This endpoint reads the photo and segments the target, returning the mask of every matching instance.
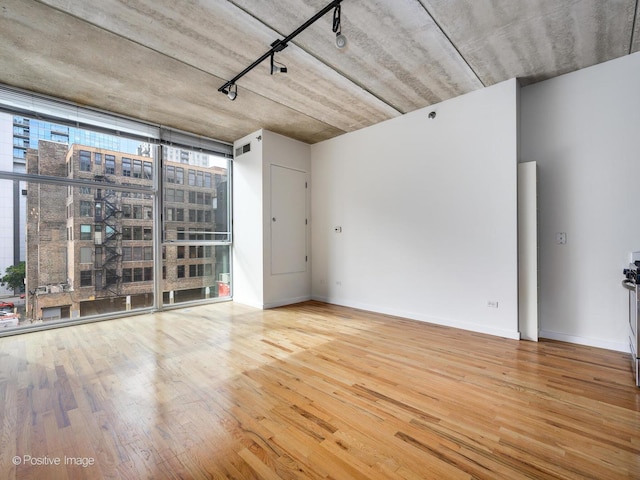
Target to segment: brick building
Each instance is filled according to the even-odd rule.
[[[51,320],[109,313],[153,305],[155,265],[153,251],[154,227],[154,206],[152,193],[142,191],[126,191],[127,187],[153,187],[154,159],[147,155],[136,155],[80,145],[68,145],[40,140],[38,148],[27,151],[27,173],[96,182],[96,186],[67,186],[43,183],[29,185],[27,196],[27,267],[28,317],[32,320]],[[163,247],[162,289],[164,302],[228,295],[228,250],[211,244],[222,231],[227,230],[227,170],[201,162],[193,166],[184,154],[178,163],[164,158],[164,234],[166,240],[177,242]]]

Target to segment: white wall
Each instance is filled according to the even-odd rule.
[[[305,172],[308,178],[311,170],[311,158],[310,145],[263,129],[263,185],[265,202],[263,219],[264,243],[264,307],[269,308],[309,300],[311,296],[311,261],[304,272],[274,275],[271,271],[271,238],[269,234],[271,223],[269,203],[271,198],[271,165],[275,165]],[[307,256],[311,257],[311,236],[307,235]],[[310,210],[310,194],[307,193],[307,209]],[[309,211],[307,217],[311,216]]]
[[[628,351],[626,336],[628,314],[627,293],[621,286],[622,270],[629,262],[628,255],[631,250],[640,250],[640,216],[637,193],[640,176],[640,52],[526,87],[521,90],[522,161],[537,161],[539,177],[539,259],[541,336],[578,343]],[[556,232],[567,232],[567,242],[564,246],[556,244]]]
[[[233,297],[235,301],[259,308],[263,308],[264,298],[263,273],[263,188],[262,143],[255,138],[263,134],[261,130],[234,142],[234,149],[251,142],[251,151],[234,158],[233,168]]]
[[[517,81],[511,80],[339,137],[312,146],[312,292],[315,299],[518,339],[517,240]],[[488,301],[498,301],[498,308],[488,308]],[[430,111],[438,112],[434,120],[427,118]],[[335,226],[342,226],[342,233],[334,233]]]
[[[311,267],[307,268],[306,272],[272,275],[271,270],[271,238],[270,234],[271,164],[306,172],[308,177],[310,170],[310,145],[265,130],[261,130],[234,142],[234,149],[251,141],[251,151],[235,158],[233,173],[234,242],[233,251],[233,300],[263,309],[311,299]],[[307,250],[310,256],[311,242],[309,237]]]

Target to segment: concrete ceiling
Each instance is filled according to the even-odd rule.
[[[330,0],[40,0],[0,0],[0,82],[97,108],[231,142],[262,127],[312,144],[517,76],[525,85],[593,65],[640,50],[640,14],[637,0],[342,0],[342,32],[349,38],[346,49],[335,48],[331,11],[302,33],[275,58],[288,67],[288,74],[269,75],[268,60],[238,81],[238,98],[233,103],[216,90],[270,49],[272,41],[285,37],[328,4]]]

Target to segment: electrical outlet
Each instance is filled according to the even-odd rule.
[[[556,233],[556,243],[559,245],[563,245],[567,243],[567,236],[565,232],[560,232]]]
[[[491,300],[487,302],[487,307],[492,308],[498,308],[498,301],[491,301]]]

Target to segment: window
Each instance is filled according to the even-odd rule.
[[[185,246],[178,246],[177,249],[177,258],[180,259],[186,258],[185,257]]]
[[[143,227],[133,227],[133,240],[142,240],[143,238]]]
[[[167,202],[171,202],[171,203],[175,202],[175,190],[172,188],[168,188],[166,189],[165,190],[165,201]]]
[[[138,282],[143,281],[143,268],[139,267],[141,268],[134,268],[133,271],[133,280],[134,282]]]
[[[177,167],[176,170],[176,176],[175,183],[183,185],[184,183],[184,169],[181,167]]]
[[[122,158],[122,175],[127,177],[131,177],[131,159],[129,158]]]
[[[175,221],[175,209],[173,208],[166,208],[165,211],[165,220],[166,222],[170,222]]]
[[[175,171],[175,167],[171,166],[167,166],[166,169],[166,182],[169,183],[176,183]]]
[[[105,174],[109,174],[114,175],[115,173],[115,156],[113,155],[105,155]]]
[[[196,193],[195,191],[190,191],[188,192],[189,198],[189,203],[194,204],[198,203],[197,202],[197,198]]]
[[[182,190],[176,189],[175,194],[175,201],[176,203],[180,203],[184,202],[184,190]]]
[[[147,220],[152,220],[152,207],[143,206],[143,218]]]
[[[98,269],[102,268],[103,263],[102,262],[102,247],[96,247],[95,250],[95,261],[94,266],[97,270]]]
[[[153,179],[152,168],[152,163],[150,162],[145,161],[144,163],[143,170],[143,178],[148,180],[152,180]]]
[[[99,202],[95,204],[95,217],[96,221],[98,221],[102,219],[102,203],[99,203]]]
[[[89,187],[79,187],[79,193],[82,194],[91,194],[91,188]]]
[[[142,258],[146,261],[150,261],[153,260],[153,256],[152,247],[150,246],[143,248],[143,253],[144,257]]]
[[[81,271],[80,274],[80,285],[81,287],[92,286],[92,271]]]
[[[196,175],[195,170],[188,169],[188,181],[190,186],[195,186],[196,184]]]
[[[86,171],[90,172],[91,170],[91,153],[87,151],[80,150],[79,154],[80,164],[80,170],[82,171]]]
[[[142,161],[138,159],[134,159],[133,162],[133,178],[142,178]]]
[[[189,265],[189,276],[192,277],[196,277],[197,275],[197,266],[195,265]]]
[[[144,281],[152,281],[153,279],[153,268],[151,267],[144,267],[144,271],[143,273],[144,277]]]
[[[177,268],[177,278],[184,278],[185,276],[185,266],[183,265],[178,265]]]
[[[94,155],[95,164],[97,165],[101,165],[102,163],[102,154],[97,152]]]
[[[131,240],[133,239],[132,234],[132,227],[126,226],[122,228],[122,240]]]
[[[143,217],[143,210],[141,205],[134,205],[133,208],[133,218],[136,219],[142,219]]]
[[[196,182],[196,186],[202,187],[203,185],[204,187],[203,173],[202,171],[198,171],[197,174]]]
[[[88,217],[92,216],[92,203],[89,201],[81,201],[80,204],[80,216],[83,216]]]
[[[92,238],[92,226],[88,224],[83,224],[81,225],[80,226],[80,240],[91,240]]]
[[[196,210],[192,209],[189,209],[189,222],[194,223],[196,222]]]
[[[176,211],[176,221],[181,222],[185,221],[184,220],[184,209],[182,208],[177,208]]]
[[[207,188],[211,188],[212,186],[212,177],[210,173],[205,172],[204,177],[204,186]]]
[[[83,264],[91,264],[92,262],[92,248],[90,247],[81,247],[80,250],[80,263]]]
[[[123,204],[122,206],[123,218],[131,218],[132,214],[132,206],[129,204]]]
[[[133,280],[132,274],[132,270],[131,268],[127,268],[122,270],[122,279],[123,283],[131,283]]]
[[[133,260],[132,253],[132,248],[130,247],[123,247],[122,250],[122,259],[124,262],[128,262]]]
[[[142,261],[143,255],[143,251],[142,247],[137,246],[132,248],[132,253],[133,261]]]

